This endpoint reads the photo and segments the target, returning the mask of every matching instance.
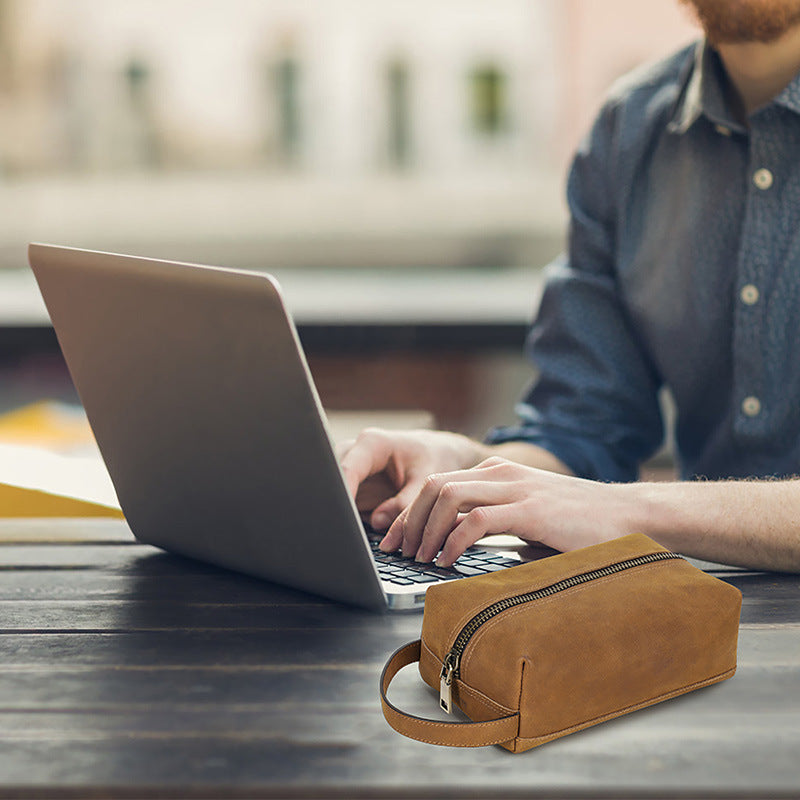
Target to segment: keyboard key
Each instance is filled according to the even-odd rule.
[[[419,574],[417,571],[410,569],[405,568],[397,571],[395,575],[399,577],[409,578],[413,579]]]
[[[382,537],[377,534],[370,542],[380,577],[385,580],[398,585],[411,585],[415,583],[430,583],[440,580],[447,580],[490,573],[513,566],[519,565],[520,562],[498,553],[477,548],[469,548],[458,560],[452,568],[437,568],[433,562],[425,563],[416,562],[413,558],[405,557],[398,551],[391,553],[385,553],[378,548],[378,543]]]
[[[417,572],[423,572],[431,570],[433,567],[432,563],[424,563],[413,561],[405,565],[405,568]]]
[[[486,564],[483,568],[485,572],[492,572],[504,570],[515,564],[517,564],[520,562],[513,562],[509,564],[490,563]]]
[[[457,562],[454,566],[455,571],[465,576],[474,576],[476,575],[485,574],[485,569],[473,567],[468,565],[462,565]]]

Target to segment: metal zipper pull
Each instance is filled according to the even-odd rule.
[[[452,685],[453,677],[458,665],[458,657],[452,651],[445,659],[440,675],[440,707],[449,714],[452,713]]]

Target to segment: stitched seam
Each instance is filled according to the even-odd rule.
[[[525,677],[525,671],[526,667],[529,663],[526,658],[522,658],[521,660],[520,681],[518,697],[517,706],[520,710],[522,707],[522,699],[523,689]]]
[[[655,704],[657,702],[669,699],[699,688],[710,685],[733,675],[737,667],[733,668],[714,676],[692,684],[688,684],[664,694],[655,696],[640,702],[591,719],[585,720],[568,727],[547,733],[537,737],[521,737],[521,741],[527,741],[534,742],[549,739],[588,727]]]
[[[467,748],[472,747],[496,745],[502,744],[508,742],[514,741],[513,737],[512,739],[502,739],[490,741],[482,741],[479,745],[467,743],[451,743],[453,742],[444,743],[446,746]],[[424,738],[412,734],[411,738],[421,742],[436,745],[442,745],[442,742]]]
[[[459,686],[459,692],[463,691],[467,694],[474,700],[480,703],[493,713],[501,713],[504,717],[517,712],[513,709],[510,709],[497,703],[490,698],[457,678],[457,683]]]
[[[519,614],[529,611],[529,603],[524,603],[500,613],[481,626],[469,642],[461,660],[461,670],[466,671],[471,660],[472,655],[480,639],[487,634],[487,630],[492,627],[490,623],[501,619],[508,620]],[[533,602],[537,608],[544,607],[554,602],[562,602],[564,595],[569,596],[575,593],[588,590],[594,586],[616,579],[622,578],[627,571],[622,571],[586,582]],[[643,565],[637,569],[642,570],[652,567],[664,566],[670,564],[672,560],[662,560]]]
[[[433,651],[427,644],[423,639],[421,642],[423,649],[441,665],[442,661]]]
[[[491,729],[494,725],[492,722],[482,723],[441,723],[425,720],[418,720],[424,728],[428,729],[432,728],[448,730],[455,733],[460,728],[464,728],[472,724],[477,724],[490,727],[487,735],[498,737],[496,733],[492,734]],[[484,746],[499,744],[506,742],[514,741],[514,735],[510,738],[494,738],[490,741],[481,740],[481,744],[477,745],[468,743],[443,743],[449,746],[463,747]],[[420,736],[403,730],[403,726],[399,725],[395,729],[399,732],[416,740],[431,744],[442,744],[442,742]],[[497,725],[502,721],[496,721]],[[462,731],[466,734],[470,731]]]
[[[413,717],[415,723],[427,728],[440,728],[453,730],[455,728],[468,728],[471,726],[481,726],[483,730],[499,727],[507,723],[508,716],[500,720],[461,722],[438,722],[417,717]],[[391,715],[403,719],[402,713],[389,709]],[[510,739],[504,739],[501,741],[510,741]]]
[[[519,737],[522,724],[522,701],[523,689],[525,681],[525,675],[526,669],[529,665],[529,661],[524,657],[521,661],[519,691],[517,703],[517,708],[520,710],[519,715],[517,731],[517,738]]]

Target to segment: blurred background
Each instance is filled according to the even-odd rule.
[[[435,423],[480,436],[490,424],[511,420],[513,403],[531,374],[520,353],[522,335],[538,299],[541,269],[563,246],[566,218],[562,192],[569,158],[613,80],[638,64],[662,56],[699,35],[677,0],[289,0],[0,0],[0,411],[42,396],[73,399],[26,266],[25,245],[32,240],[275,272],[286,286],[325,405],[334,409],[429,411]]]

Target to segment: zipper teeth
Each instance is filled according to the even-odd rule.
[[[470,638],[484,623],[497,614],[516,606],[532,601],[544,598],[581,584],[639,566],[658,561],[682,558],[678,554],[665,551],[657,552],[611,564],[605,567],[576,575],[535,591],[506,598],[487,607],[474,616],[462,629],[456,638],[444,664],[450,663],[454,668],[453,674],[458,676],[461,655]]]

